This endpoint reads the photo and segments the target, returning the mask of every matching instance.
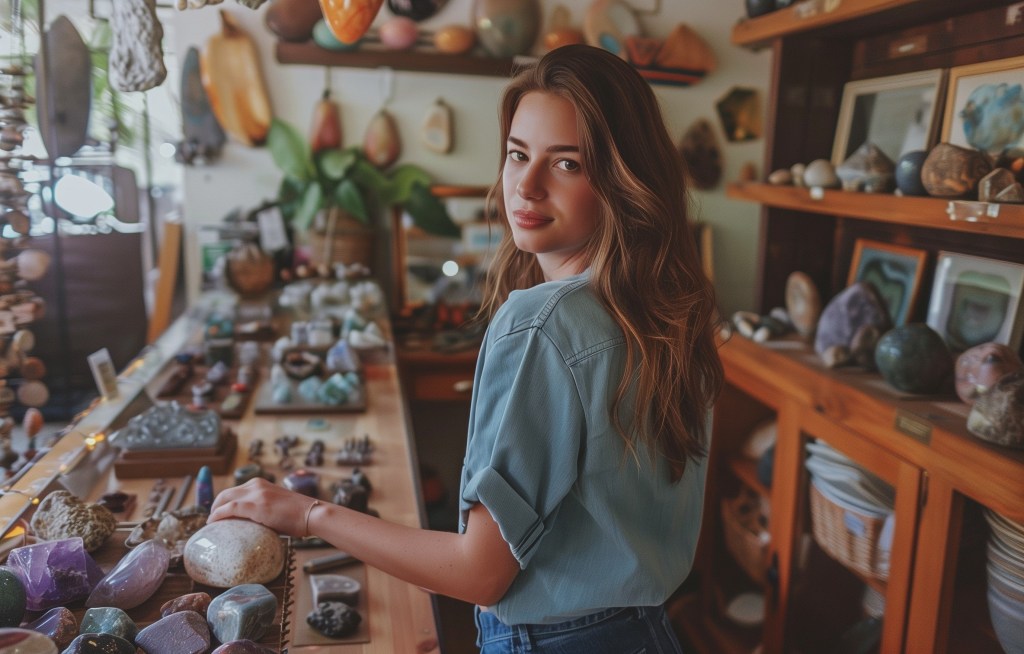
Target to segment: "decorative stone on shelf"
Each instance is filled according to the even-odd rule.
[[[923,165],[928,155],[928,151],[920,150],[908,152],[901,156],[896,164],[894,174],[897,187],[904,196],[925,196],[929,194],[921,181],[921,173]]]
[[[953,367],[952,357],[945,343],[939,334],[923,323],[912,323],[890,330],[881,337],[875,351],[875,362],[886,383],[901,391],[918,394],[930,394],[938,392],[948,383]]]
[[[984,440],[1008,447],[1024,448],[1024,372],[1018,371],[1001,377],[993,387],[979,396],[975,402],[967,421],[968,430],[974,435]]]
[[[894,185],[894,177],[895,165],[889,157],[873,143],[867,142],[862,145],[836,169],[835,173],[842,182],[842,188],[847,191],[862,191],[872,193],[883,193],[891,191]]]
[[[875,344],[879,335],[891,327],[891,321],[885,304],[871,285],[864,282],[857,282],[838,294],[825,308],[819,321],[815,341],[815,350],[829,368],[849,364],[872,367]]]
[[[793,326],[802,337],[809,338],[814,332],[821,314],[822,307],[820,295],[813,281],[806,273],[795,271],[787,278],[785,293],[786,310]]]
[[[1024,365],[1016,352],[1006,345],[1000,343],[990,342],[975,346],[960,354],[955,364],[955,382],[957,395],[965,403],[973,405],[978,397],[992,388],[999,379],[1008,374],[1024,369]]]
[[[930,196],[953,199],[971,196],[977,191],[979,181],[992,170],[992,165],[987,155],[976,150],[968,149],[947,143],[940,143],[931,150],[922,167],[921,177],[923,185]]]
[[[802,176],[802,185],[807,187],[836,188],[840,188],[840,181],[831,162],[825,159],[818,159],[807,164]]]

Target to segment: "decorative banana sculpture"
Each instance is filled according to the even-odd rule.
[[[268,133],[272,116],[271,108],[254,43],[229,12],[221,10],[222,31],[210,37],[201,55],[200,64],[202,82],[219,123],[229,135],[245,145],[254,146],[262,144]]]
[[[315,153],[325,149],[338,148],[342,145],[342,132],[340,120],[340,110],[338,104],[330,98],[330,89],[325,89],[321,98],[314,107],[309,139],[311,151]]]
[[[383,4],[383,0],[319,0],[325,20],[331,31],[341,42],[348,44],[354,44],[365,34]]]

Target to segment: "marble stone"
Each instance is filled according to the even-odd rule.
[[[26,595],[24,586],[21,579],[10,569],[0,565],[0,628],[19,627],[26,608]]]
[[[109,509],[101,505],[85,503],[67,491],[59,490],[50,493],[41,501],[31,521],[32,532],[41,540],[60,540],[75,537],[82,537],[86,551],[92,552],[99,548],[113,532],[116,528],[117,521]]]
[[[203,616],[193,611],[180,611],[163,618],[140,631],[136,638],[136,644],[150,654],[201,654],[209,648],[211,641],[211,636],[208,624]]]
[[[166,617],[174,613],[188,610],[193,611],[201,615],[205,615],[212,600],[209,594],[204,592],[196,592],[187,594],[166,602],[161,607],[161,617]]]
[[[931,394],[941,390],[949,381],[953,366],[952,357],[941,335],[923,323],[911,323],[888,331],[879,340],[875,353],[875,360],[879,370],[886,382],[896,389],[910,393]]]
[[[81,537],[55,541],[48,541],[15,549],[8,556],[7,564],[23,582],[26,594],[26,610],[39,611],[71,603],[86,597],[103,576],[102,571],[85,549]]]
[[[1001,343],[990,342],[975,346],[960,354],[955,364],[955,383],[958,397],[971,406],[979,396],[994,386],[999,379],[1008,374],[1024,369],[1024,363],[1013,349]]]
[[[1004,446],[1016,448],[1024,448],[1024,371],[1017,371],[1001,377],[992,388],[979,396],[975,402],[967,421],[968,430],[974,435],[984,440]]]
[[[203,584],[219,588],[228,588],[243,584],[266,583],[277,577],[284,567],[284,545],[274,531],[262,525],[244,520],[228,519],[209,524],[192,536],[185,547],[184,554],[185,569],[192,579]]]
[[[132,643],[112,634],[100,634],[87,633],[77,636],[61,654],[136,654],[136,647]]]
[[[82,633],[109,634],[122,638],[133,643],[138,632],[138,627],[132,619],[122,610],[116,607],[106,606],[87,609],[81,621],[79,631]]]
[[[339,601],[320,602],[307,616],[307,623],[319,633],[332,638],[343,638],[355,632],[362,619],[358,611],[344,603]]]
[[[865,338],[862,331],[876,328],[880,334],[885,331],[892,325],[886,306],[870,284],[863,282],[857,282],[841,292],[828,303],[821,315],[815,338],[815,350],[820,356],[834,346],[849,348],[851,359],[863,359],[861,350],[854,351],[854,342],[873,344],[873,340]],[[833,366],[850,362],[840,360],[831,362]]]
[[[0,654],[58,654],[57,646],[52,640],[40,633],[32,630],[16,628],[0,628]]]
[[[224,642],[243,639],[258,640],[265,634],[272,623],[277,610],[277,600],[273,593],[260,584],[243,584],[232,588],[214,598],[206,613],[206,618],[213,634],[219,641]]]
[[[73,612],[64,606],[52,608],[35,620],[27,624],[27,628],[47,636],[54,641],[60,650],[64,650],[79,633],[77,620]]]
[[[152,596],[163,582],[167,572],[171,556],[171,550],[160,541],[153,539],[141,544],[120,560],[93,590],[86,602],[87,607],[115,607],[123,609],[133,608],[141,604]]]
[[[224,643],[215,649],[211,654],[275,654],[274,651],[247,639],[242,639]]]

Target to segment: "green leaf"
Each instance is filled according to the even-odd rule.
[[[295,230],[304,231],[308,230],[316,214],[323,206],[323,195],[321,187],[316,184],[310,184],[305,190],[292,221]]]
[[[314,174],[308,145],[296,129],[284,121],[274,118],[271,123],[266,144],[273,160],[286,176],[301,180],[310,180]]]
[[[317,160],[319,169],[325,178],[330,180],[337,181],[343,178],[357,161],[357,154],[352,150],[330,149],[319,154]]]
[[[419,185],[429,187],[431,183],[431,176],[421,168],[413,164],[402,164],[391,171],[389,187],[382,195],[386,196],[385,204],[405,204],[411,196],[414,186]]]
[[[412,218],[415,225],[434,235],[457,238],[461,237],[461,230],[451,219],[444,204],[430,192],[429,187],[424,184],[416,183],[411,186],[408,198],[405,203],[405,209]]]
[[[352,180],[346,179],[339,184],[334,194],[334,204],[366,224],[370,223],[364,200],[357,185]]]
[[[371,195],[380,197],[383,201],[388,182],[387,177],[377,168],[366,159],[360,158],[356,162],[351,171],[350,175],[353,181],[359,186],[371,193]]]

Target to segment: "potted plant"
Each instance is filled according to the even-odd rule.
[[[330,148],[315,152],[295,128],[282,120],[274,118],[268,134],[267,145],[273,160],[284,175],[277,195],[277,204],[296,236],[304,234],[310,246],[310,255],[314,264],[342,261],[349,264],[359,262],[372,268],[375,234],[381,229],[387,230],[385,211],[395,206],[402,206],[417,226],[432,234],[459,238],[460,230],[451,220],[444,205],[430,191],[431,176],[417,165],[404,163],[383,171],[371,164],[360,147]]]

